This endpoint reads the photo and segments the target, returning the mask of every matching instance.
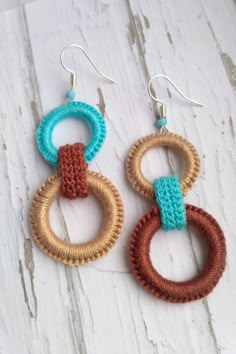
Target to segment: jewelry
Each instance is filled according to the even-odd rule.
[[[75,44],[73,44],[64,48],[61,53],[61,64],[71,75],[71,89],[67,91],[66,96],[67,102],[63,105],[54,109],[43,118],[38,128],[36,138],[38,147],[45,160],[54,165],[59,166],[59,172],[49,177],[40,187],[34,196],[30,213],[30,222],[33,238],[40,249],[45,253],[56,260],[65,264],[72,265],[76,265],[91,262],[105,255],[115,244],[120,234],[123,223],[124,214],[122,201],[117,190],[108,179],[98,173],[87,170],[87,165],[96,155],[101,148],[106,136],[106,128],[105,121],[99,112],[89,105],[83,102],[73,102],[75,95],[76,76],[75,72],[65,66],[63,61],[64,53],[67,48],[75,47],[81,50],[86,56],[97,71],[104,77],[110,81],[115,82],[99,70],[83,48]],[[105,213],[105,219],[102,228],[93,240],[82,244],[69,243],[58,238],[51,228],[49,218],[49,210],[52,202],[60,192],[65,197],[71,199],[87,197],[91,191],[96,194],[103,206]],[[75,117],[83,120],[89,125],[91,132],[91,139],[87,146],[80,143],[72,145],[65,145],[58,150],[52,143],[52,133],[55,126],[60,121],[70,117]]]
[[[145,215],[140,219],[133,232],[130,243],[130,261],[132,271],[140,284],[149,292],[158,298],[169,302],[178,303],[183,303],[199,299],[209,294],[217,284],[224,270],[226,261],[226,248],[224,235],[218,223],[213,217],[203,210],[199,208],[188,204],[184,205],[183,198],[191,188],[199,173],[200,167],[200,160],[198,154],[193,145],[181,136],[169,132],[166,127],[167,122],[166,115],[166,109],[164,103],[153,95],[151,91],[151,86],[152,80],[158,77],[162,77],[169,81],[184,98],[191,102],[202,106],[201,103],[192,100],[185,96],[167,76],[159,74],[152,77],[149,83],[149,93],[152,98],[160,104],[160,116],[157,120],[157,125],[160,129],[160,133],[147,136],[138,140],[130,149],[126,163],[127,176],[132,185],[140,194],[157,202],[150,212]],[[154,235],[161,227],[166,231],[186,228],[187,224],[193,225],[200,231],[206,242],[208,250],[208,257],[203,269],[197,276],[192,279],[186,281],[178,282],[166,279],[159,274],[154,268],[150,259],[149,253],[151,240]],[[146,180],[141,171],[141,160],[145,152],[156,145],[174,148],[183,155],[185,162],[185,170],[182,178],[179,180],[178,176],[174,175],[157,179],[152,183]]]

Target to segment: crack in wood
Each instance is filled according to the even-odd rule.
[[[71,309],[70,312],[69,320],[71,331],[71,336],[73,345],[74,353],[87,354],[87,350],[84,337],[83,326],[81,325],[83,322],[81,318],[81,311],[78,294],[75,293],[74,281],[72,276],[73,270],[73,268],[64,267],[65,271],[66,278],[68,291],[68,294],[70,298]]]
[[[97,105],[99,108],[99,110],[102,116],[105,117],[105,111],[106,107],[104,98],[103,93],[101,89],[102,88],[97,88],[97,90],[99,98],[99,103]]]
[[[37,319],[37,315],[38,307],[36,294],[34,286],[34,271],[35,267],[34,262],[32,248],[32,243],[31,239],[25,239],[24,242],[24,250],[25,262],[25,266],[29,273],[31,290],[34,302],[34,318]]]
[[[40,117],[42,117],[42,104],[40,98],[39,87],[37,77],[36,70],[34,62],[32,47],[31,43],[29,30],[28,25],[26,11],[24,6],[20,12],[22,16],[22,27],[25,38],[25,45],[26,55],[28,59],[28,66],[29,80],[28,82],[31,86],[31,94],[33,94],[33,100],[28,100],[30,101],[30,105],[32,112],[33,118],[36,126],[38,125],[40,121]]]
[[[233,62],[233,61],[230,56],[226,53],[221,53],[221,56],[222,60],[227,76],[229,80],[229,81],[234,89],[236,89],[236,66]]]
[[[32,312],[29,304],[29,300],[26,288],[26,286],[25,282],[23,269],[22,262],[23,261],[19,260],[19,268],[18,268],[21,280],[22,290],[23,288],[24,299],[31,318],[34,318],[34,316]]]
[[[146,40],[145,37],[141,21],[138,15],[134,15],[132,10],[131,5],[129,0],[126,0],[127,5],[127,9],[129,17],[128,32],[128,38],[130,45],[130,46],[133,51],[133,45],[135,44],[137,48],[138,54],[139,63],[142,69],[142,72],[144,76],[145,80],[145,81],[146,88],[150,79],[150,76],[145,56],[146,52],[145,45]],[[153,102],[155,101],[151,100],[151,106],[153,110],[155,117],[159,118],[159,111],[157,105]],[[151,86],[151,91],[154,96],[155,96],[155,90]]]

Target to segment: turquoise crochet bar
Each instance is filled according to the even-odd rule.
[[[187,225],[186,218],[186,214],[181,187],[178,175],[171,175],[173,176],[162,177],[154,181],[154,187],[156,198],[157,204],[159,205],[162,225],[163,230],[167,231],[177,229],[179,230],[185,228]]]
[[[105,122],[101,114],[95,109],[91,106],[83,102],[69,102],[65,104],[56,108],[47,114],[42,120],[37,130],[36,137],[37,143],[39,150],[45,159],[51,164],[58,165],[58,149],[53,145],[52,140],[52,133],[55,126],[57,124],[62,120],[67,118],[74,117],[83,120],[87,122],[90,128],[91,132],[91,140],[85,148],[85,159],[87,163],[90,162],[101,148],[104,142],[106,135],[106,127]]]

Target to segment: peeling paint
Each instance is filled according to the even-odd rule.
[[[35,291],[34,286],[34,271],[35,267],[33,257],[32,247],[32,243],[31,239],[25,239],[24,242],[24,252],[25,262],[25,266],[29,273],[30,279],[31,289],[34,302],[34,312],[35,314],[34,316],[36,319],[37,315],[37,300]]]
[[[235,131],[232,117],[230,115],[229,120],[230,128],[233,138],[234,140],[235,138]]]
[[[127,1],[127,8],[129,17],[128,32],[128,38],[131,48],[132,48],[134,44],[136,45],[138,52],[138,56],[139,62],[143,72],[145,78],[146,84],[147,85],[150,79],[150,76],[148,68],[145,57],[146,50],[145,49],[145,37],[143,32],[143,28],[141,24],[141,22],[138,16],[133,14],[129,1]],[[159,112],[157,106],[154,102],[152,102],[153,112],[154,110],[154,115],[158,118],[159,116]],[[153,88],[151,88],[152,94],[155,95],[155,92]]]
[[[222,61],[226,72],[229,80],[232,86],[236,89],[236,66],[233,62],[230,56],[226,53],[222,53],[221,56]]]
[[[171,32],[167,32],[167,36],[170,43],[171,44],[173,45],[173,42],[172,37],[170,33]]]
[[[167,90],[167,92],[170,99],[172,96],[170,91],[168,87]]]
[[[106,107],[103,94],[101,88],[97,88],[97,90],[99,98],[99,103],[97,105],[99,108],[99,110],[102,116],[104,117],[105,113],[105,109]]]
[[[26,304],[31,318],[33,318],[34,317],[32,312],[30,308],[27,292],[25,282],[23,269],[21,260],[19,260],[19,273],[21,278],[21,282],[24,296],[24,299]]]
[[[87,350],[84,338],[83,328],[81,325],[82,321],[81,320],[81,311],[78,294],[76,289],[78,288],[74,285],[73,275],[72,277],[73,272],[71,268],[65,267],[65,273],[67,284],[68,293],[70,297],[70,302],[71,306],[69,314],[70,328],[72,341],[75,353],[82,353],[86,354]],[[83,292],[83,287],[82,290]]]
[[[146,29],[150,29],[150,23],[147,17],[148,16],[143,15],[144,22],[145,26]]]
[[[185,306],[183,317],[178,315],[179,309],[174,305],[157,301],[138,286],[129,271],[122,271],[124,264],[118,258],[122,252],[123,244],[115,250],[113,258],[82,267],[66,267],[50,260],[42,261],[41,257],[36,257],[34,246],[29,239],[26,216],[29,207],[25,195],[25,187],[28,191],[27,178],[33,190],[38,168],[32,170],[32,154],[25,153],[19,156],[19,176],[15,173],[16,167],[10,165],[3,169],[3,201],[6,212],[3,216],[3,224],[9,225],[9,231],[4,225],[2,254],[4,267],[9,264],[17,281],[14,291],[20,302],[13,301],[9,308],[2,303],[1,315],[6,321],[6,338],[3,332],[0,351],[6,352],[10,341],[15,347],[13,352],[28,353],[34,352],[46,354],[63,351],[65,346],[70,353],[161,353],[194,353],[208,348],[211,353],[220,353],[220,348],[213,337],[229,351],[233,349],[232,341],[226,344],[225,334],[219,326],[224,308],[213,301],[209,310],[204,308],[201,301]],[[62,16],[60,40],[64,29],[70,28],[72,37],[80,39],[81,44],[88,48],[95,33],[103,42],[104,48],[112,43],[119,54],[125,48],[126,55],[120,57],[122,67],[129,72],[132,64],[136,65],[138,87],[149,100],[146,88],[151,71],[157,63],[145,54],[150,52],[152,43],[158,51],[158,57],[163,57],[164,64],[169,66],[173,57],[164,55],[158,43],[160,30],[164,31],[161,39],[164,49],[169,48],[170,52],[174,52],[175,26],[184,44],[187,39],[184,31],[189,24],[191,16],[199,22],[193,9],[189,9],[190,17],[186,16],[186,22],[175,20],[180,16],[164,2],[154,3],[149,8],[144,1],[126,1],[119,4],[111,5],[107,13],[102,14],[102,6],[88,3],[82,10],[77,4],[78,10],[74,11],[72,3],[66,4],[68,13],[73,12],[73,16]],[[8,21],[14,20],[14,24],[3,35],[10,54],[12,69],[7,79],[14,79],[15,70],[19,67],[21,78],[15,76],[15,89],[19,90],[18,103],[12,116],[12,107],[7,100],[2,107],[8,118],[2,118],[2,133],[7,141],[2,140],[2,157],[4,165],[11,160],[11,147],[15,146],[11,136],[9,121],[17,130],[18,119],[23,112],[24,127],[23,132],[25,140],[31,140],[32,125],[39,122],[41,118],[41,104],[36,79],[36,73],[41,71],[47,74],[48,69],[44,67],[44,59],[37,58],[38,71],[32,58],[37,55],[35,39],[40,39],[35,31],[34,6],[25,7],[30,33],[26,32],[20,9],[5,15]],[[203,176],[194,192],[195,197],[202,200],[204,205],[218,213],[229,234],[232,230],[228,218],[225,221],[221,211],[211,200],[213,194],[226,205],[231,205],[230,193],[226,187],[231,185],[233,157],[227,155],[227,150],[233,151],[232,141],[235,136],[235,116],[233,111],[232,90],[226,79],[225,95],[227,108],[231,111],[232,117],[219,115],[218,123],[209,119],[207,131],[212,131],[217,123],[219,144],[222,161],[228,158],[227,163],[221,163],[222,181],[227,180],[227,186],[217,188],[215,194],[210,187],[206,199],[202,193],[208,185],[204,185]],[[110,128],[114,131],[117,161],[123,158],[122,148],[127,142],[121,131],[123,124],[128,134],[135,121],[127,119],[110,120],[106,117],[110,122]],[[132,207],[127,209],[130,213],[128,229],[132,228],[133,221],[146,207],[148,202],[128,191],[124,185],[124,196]],[[206,141],[206,132],[201,124],[195,126],[189,125],[188,134],[193,136],[201,151],[205,151],[212,141]],[[105,93],[96,88],[98,110],[107,116],[108,104]],[[135,85],[128,100],[127,113],[135,114],[137,105]],[[49,24],[43,29],[42,38],[47,37],[49,42],[55,38],[53,21],[45,21]],[[140,130],[147,128],[141,115],[137,117],[131,140],[140,135]],[[223,298],[228,304],[231,294],[228,282],[233,279],[229,266],[224,286],[226,290]],[[112,312],[101,311],[101,303],[97,300],[102,295],[102,305],[114,300],[113,288],[115,288],[116,298]],[[218,171],[212,144],[213,153],[207,155],[210,162],[209,178],[213,178],[214,170]],[[59,199],[56,219],[64,233],[66,226]],[[59,0],[55,16],[64,12],[64,2]],[[120,107],[113,92],[111,98],[113,111]],[[209,38],[205,39],[210,48],[216,45],[208,29]],[[45,289],[52,290],[51,306],[48,305]],[[48,272],[36,272],[42,263],[47,264]],[[222,292],[220,288],[212,295],[218,299],[222,298]],[[215,59],[216,70],[222,68],[222,61]],[[115,312],[117,304],[121,307],[121,320]],[[44,10],[52,10],[55,5],[48,3]],[[44,96],[44,106],[46,107],[51,98]],[[45,12],[36,11],[39,21]],[[184,60],[183,47],[177,55]],[[3,281],[7,282],[8,272],[3,272]],[[225,131],[225,139],[221,140],[220,129]],[[163,29],[163,15],[169,28]],[[23,145],[19,143],[19,152],[24,153]],[[190,245],[186,245],[183,250],[189,253]],[[206,28],[206,21],[202,15],[201,22]],[[16,270],[13,264],[14,256],[17,261]],[[199,62],[199,72],[205,69]],[[217,89],[214,98],[220,99]],[[172,254],[168,253],[170,261],[173,262]],[[27,169],[27,177],[24,176],[25,165]],[[215,57],[222,55],[215,50]],[[31,39],[33,48],[33,56],[31,52]],[[217,80],[215,85],[220,85],[221,81]],[[206,9],[211,12],[211,4]],[[209,82],[213,73],[209,72]],[[225,126],[220,122],[225,118]],[[27,120],[30,111],[31,121]],[[229,237],[227,242],[231,242],[233,238]],[[106,56],[105,49],[101,55]],[[148,161],[147,171],[151,165]],[[224,31],[220,38],[224,39]],[[199,128],[203,135],[199,136]],[[35,319],[38,309],[37,322]],[[143,15],[143,8],[147,17]],[[172,163],[171,157],[167,160]],[[19,261],[18,254],[22,255]]]
[[[140,19],[138,15],[133,15],[132,13],[132,19],[129,24],[128,26],[129,28],[129,38],[130,42],[132,45],[135,44],[139,47],[141,47],[144,54],[146,53],[145,47],[144,45],[146,41],[145,36],[143,32],[143,27]]]
[[[131,8],[129,1],[127,2],[128,6],[129,21],[128,28],[129,32],[128,33],[128,37],[130,45],[132,45],[136,44],[138,51],[139,56],[143,65],[144,65],[145,62],[145,72],[147,71],[147,67],[144,58],[145,52],[145,42],[146,42],[142,24],[140,19],[138,15],[134,15]]]
[[[31,91],[32,97],[29,99],[32,112],[34,120],[36,127],[39,123],[41,114],[39,114],[39,104],[40,106],[41,108],[41,103],[39,97],[40,97],[39,93],[39,89],[34,62],[32,49],[29,32],[26,14],[25,8],[23,8],[21,12],[22,16],[22,23],[26,46],[25,47],[26,55],[28,59],[29,84],[31,85]],[[40,101],[38,105],[37,101]]]
[[[37,105],[36,101],[32,100],[30,104],[32,113],[36,127],[38,125],[41,119],[40,118],[39,111],[38,113]]]
[[[203,299],[203,304],[205,309],[207,313],[208,319],[208,324],[209,332],[213,340],[215,347],[217,353],[221,353],[221,351],[217,342],[216,336],[214,330],[212,322],[212,317],[207,300],[205,299]]]

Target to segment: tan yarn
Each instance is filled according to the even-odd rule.
[[[105,255],[115,243],[119,236],[122,227],[124,215],[123,205],[118,192],[116,188],[112,185],[110,181],[103,176],[95,172],[87,171],[87,178],[90,190],[95,193],[102,202],[105,212],[105,218],[103,226],[94,239],[88,242],[76,244],[66,242],[58,238],[51,228],[49,220],[49,209],[52,202],[56,197],[60,190],[61,183],[61,179],[58,173],[49,177],[43,185],[39,188],[34,197],[30,214],[30,222],[33,236],[35,241],[42,251],[56,260],[68,265],[77,265],[91,262]],[[88,222],[91,215],[88,215]]]
[[[197,152],[192,144],[182,137],[176,134],[172,133],[167,133],[163,134],[152,134],[142,138],[137,141],[130,149],[126,163],[126,167],[128,178],[134,188],[143,195],[151,199],[155,199],[155,194],[153,184],[146,179],[142,174],[141,169],[141,162],[142,158],[146,151],[153,147],[157,145],[163,146],[167,146],[176,149],[182,153],[185,161],[185,170],[182,178],[181,179],[181,188],[184,196],[190,190],[197,177],[199,173],[200,167],[200,160]]]

